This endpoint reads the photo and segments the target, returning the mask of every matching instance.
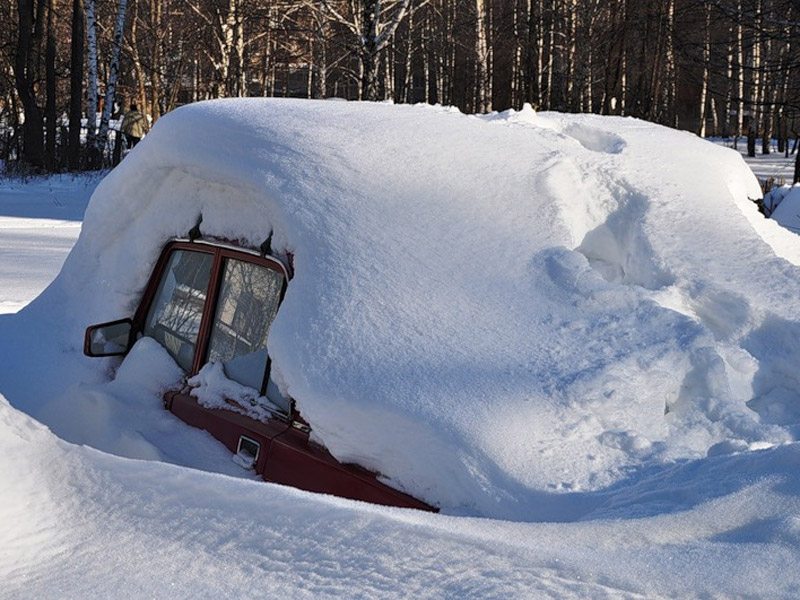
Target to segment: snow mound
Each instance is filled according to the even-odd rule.
[[[685,134],[631,119],[519,111],[478,118],[440,107],[250,99],[188,105],[161,119],[148,137],[100,184],[87,210],[81,235],[55,283],[27,310],[30,316],[64,320],[70,326],[56,330],[59,345],[77,350],[86,324],[131,315],[162,246],[171,237],[185,236],[202,212],[204,234],[256,247],[272,232],[275,252],[294,255],[295,274],[269,336],[275,374],[322,442],[339,458],[381,472],[394,486],[447,509],[515,519],[535,519],[541,494],[604,489],[629,479],[643,466],[785,443],[796,439],[800,427],[798,357],[800,269],[778,256],[800,256],[800,247],[765,225],[749,198],[758,195],[758,184],[738,154]]]
[[[5,458],[0,473],[0,557],[3,598],[133,598],[170,596],[198,598],[243,597],[257,589],[263,597],[320,598],[367,597],[393,598],[522,597],[592,598],[597,597],[749,597],[794,598],[797,594],[796,572],[800,559],[800,487],[796,475],[800,462],[800,445],[684,463],[658,469],[626,488],[580,494],[543,495],[541,515],[562,523],[514,523],[447,516],[373,505],[158,463],[126,459],[65,443],[0,397],[0,454]]]
[[[784,185],[771,190],[764,198],[765,205],[770,212],[770,217],[786,228],[796,233],[800,232],[800,185]]]

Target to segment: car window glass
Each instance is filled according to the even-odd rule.
[[[179,250],[172,253],[147,316],[143,333],[159,341],[185,371],[190,372],[207,293],[213,259],[212,254]]]
[[[277,312],[283,283],[283,276],[272,269],[252,263],[231,259],[225,259],[222,282],[208,350],[208,360],[222,362],[227,377],[251,388],[261,390],[267,364],[267,339],[270,326]],[[272,393],[270,399],[286,411],[287,407]]]

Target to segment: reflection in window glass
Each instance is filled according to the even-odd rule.
[[[270,326],[277,312],[283,281],[282,275],[273,270],[256,264],[230,259],[225,260],[223,278],[209,345],[208,360],[222,362],[227,377],[256,390],[261,390],[267,363],[267,339]],[[270,399],[286,410],[282,402],[271,395]]]
[[[171,254],[146,320],[143,333],[161,343],[185,371],[190,371],[204,306],[206,299],[213,258],[211,254],[178,250]]]

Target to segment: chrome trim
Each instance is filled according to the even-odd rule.
[[[261,443],[254,439],[244,435],[240,435],[237,447],[237,451],[233,458],[235,463],[247,469],[254,469],[260,454]],[[254,455],[249,448],[242,447],[246,444],[256,447]]]
[[[202,245],[214,248],[224,249],[250,255],[256,258],[263,259],[272,260],[280,266],[287,281],[290,279],[289,274],[289,268],[283,260],[273,254],[263,255],[257,250],[251,248],[239,246],[226,242],[203,239],[197,239],[193,241],[188,238],[172,238],[166,243],[186,243],[196,245]]]
[[[298,421],[293,420],[291,423],[292,427],[304,433],[310,433],[311,429],[308,425],[301,423]]]

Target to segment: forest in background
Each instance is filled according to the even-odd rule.
[[[182,104],[210,98],[260,96],[389,100],[399,103],[429,102],[455,106],[468,113],[519,108],[526,102],[541,110],[626,115],[696,132],[700,136],[747,137],[750,151],[769,151],[771,139],[778,139],[778,151],[787,151],[800,132],[800,2],[789,0],[0,0],[0,160],[38,170],[54,171],[99,168],[111,161],[111,130],[120,110],[135,102],[152,121]]]

